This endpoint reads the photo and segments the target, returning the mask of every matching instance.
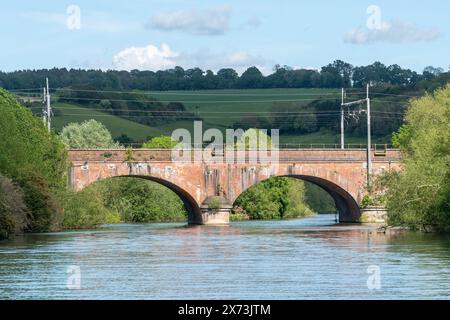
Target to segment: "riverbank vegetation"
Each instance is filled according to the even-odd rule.
[[[273,178],[263,181],[247,190],[235,201],[235,205],[231,219],[234,220],[242,220],[246,219],[257,220],[282,219],[288,219],[299,218],[313,215],[314,213],[306,203],[304,182],[297,179],[280,177],[282,178]]]
[[[401,149],[403,157],[403,172],[390,173],[383,177],[382,181],[388,189],[385,199],[387,205],[389,224],[396,225],[405,225],[415,229],[427,229],[450,230],[450,83],[447,86],[419,99],[412,100],[405,119],[405,123],[394,136],[393,141],[395,145]]]
[[[79,192],[68,191],[65,198],[64,207],[63,224],[64,228],[76,229],[79,228],[90,228],[102,224],[128,223],[170,222],[187,221],[187,213],[182,202],[175,193],[163,186],[153,182],[135,178],[117,178],[100,181],[86,188]]]
[[[0,217],[0,235],[7,236],[14,232],[39,232],[55,230],[59,228],[62,209],[58,204],[59,192],[65,189],[66,183],[64,177],[66,170],[66,151],[56,134],[47,130],[41,119],[34,116],[30,110],[20,105],[13,96],[4,90],[0,88],[0,107],[2,114],[0,118]]]

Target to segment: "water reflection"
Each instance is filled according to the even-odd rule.
[[[379,234],[371,227],[356,225],[338,225],[334,223],[334,215],[323,215],[302,220],[237,222],[228,227],[186,227],[182,224],[118,225],[91,231],[29,235],[0,243],[0,298],[5,299],[179,299],[183,298],[202,299],[397,299],[444,299],[450,297],[450,237],[409,233],[390,236]],[[67,290],[67,268],[71,265],[81,266],[81,289]],[[381,290],[367,289],[367,267],[380,266]]]

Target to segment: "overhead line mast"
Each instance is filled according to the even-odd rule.
[[[371,148],[372,150],[371,141],[371,103],[369,93],[370,84],[367,84],[366,91],[366,98],[350,102],[345,103],[344,100],[345,91],[342,89],[341,117],[341,148],[345,150],[344,139],[344,107],[348,107],[356,105],[360,105],[366,103],[367,125],[367,187],[369,191],[371,188],[371,181],[372,165]]]
[[[49,133],[51,129],[51,121],[52,111],[50,98],[49,83],[48,78],[46,78],[46,84],[43,89],[43,104],[42,115],[44,124],[48,129]]]

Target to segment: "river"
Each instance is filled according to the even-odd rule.
[[[187,227],[182,224],[128,224],[105,226],[96,230],[26,235],[0,242],[0,299],[450,299],[450,237],[412,232],[388,236],[377,233],[374,228],[366,225],[343,225],[334,223],[334,215],[320,215],[302,220],[233,222],[229,227]]]

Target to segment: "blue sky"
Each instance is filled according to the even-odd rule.
[[[187,68],[197,66],[215,71],[223,67],[233,67],[240,71],[255,64],[268,74],[275,64],[288,65],[293,67],[318,68],[339,58],[355,65],[366,65],[378,60],[388,65],[394,63],[418,71],[429,65],[448,69],[450,65],[450,24],[448,20],[450,2],[439,0],[417,1],[364,1],[348,0],[332,1],[318,0],[310,1],[268,0],[210,1],[168,0],[131,0],[127,1],[89,0],[56,1],[52,0],[28,1],[17,0],[2,4],[0,35],[3,43],[0,51],[1,71],[52,67],[155,70],[168,68],[178,65]]]

